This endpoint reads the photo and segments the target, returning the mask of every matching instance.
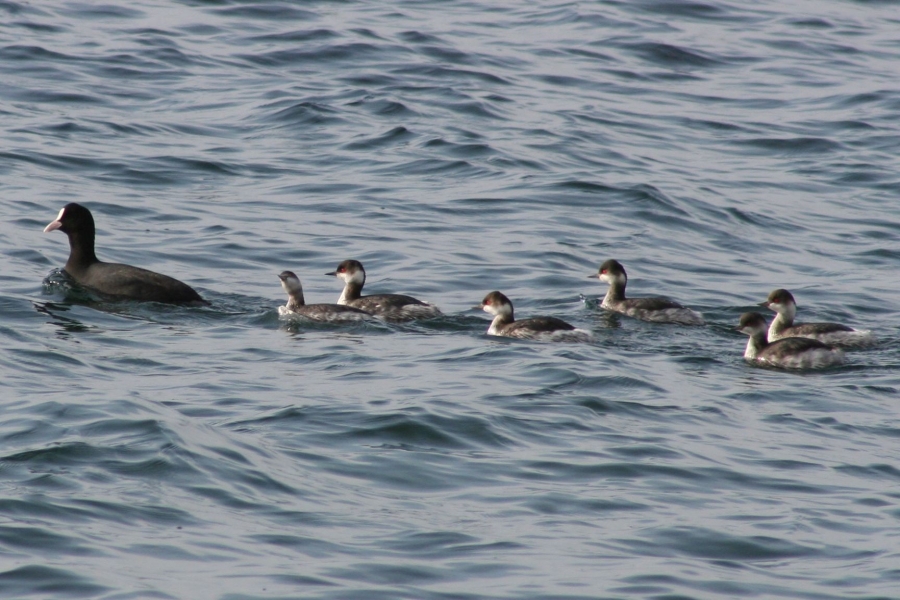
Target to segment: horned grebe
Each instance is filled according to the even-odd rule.
[[[784,338],[795,337],[814,339],[830,345],[847,347],[868,345],[874,343],[875,339],[871,332],[867,330],[856,330],[844,325],[833,323],[813,323],[793,324],[796,313],[796,302],[791,293],[785,289],[776,289],[769,294],[767,300],[759,304],[777,313],[768,330],[768,341],[773,341]]]
[[[95,224],[91,213],[87,208],[76,203],[69,203],[61,209],[56,219],[45,227],[44,233],[58,229],[67,234],[70,246],[70,254],[64,269],[67,274],[79,284],[107,296],[135,300],[176,304],[205,305],[209,304],[191,287],[171,277],[134,266],[99,261],[95,253]]]
[[[489,335],[549,341],[588,341],[592,337],[589,331],[578,329],[559,318],[543,316],[516,321],[514,317],[513,306],[510,300],[505,295],[498,291],[493,291],[486,295],[481,304],[473,308],[479,308],[494,316],[487,333]]]
[[[625,298],[625,292],[627,281],[627,275],[624,268],[618,261],[610,259],[606,261],[600,266],[597,274],[587,276],[609,284],[609,288],[601,303],[601,307],[611,311],[621,313],[631,317],[646,321],[660,323],[670,323],[686,325],[703,325],[705,322],[701,314],[678,303],[663,297]]]
[[[284,271],[278,275],[284,290],[288,293],[289,299],[287,304],[278,308],[279,315],[285,316],[297,314],[318,321],[357,321],[372,318],[370,314],[357,308],[335,304],[305,304],[303,290],[299,278],[291,271]]]
[[[844,354],[840,349],[829,346],[817,340],[798,337],[785,338],[772,342],[767,342],[766,323],[765,318],[758,312],[749,312],[742,315],[737,330],[750,336],[744,354],[744,359],[763,365],[793,369],[810,369],[828,367],[843,364]]]
[[[441,312],[435,305],[421,301],[410,296],[397,294],[379,294],[362,296],[361,292],[366,280],[366,274],[362,264],[355,260],[346,260],[339,264],[336,270],[325,275],[335,276],[345,281],[345,286],[337,304],[346,305],[361,309],[376,316],[392,321],[402,321],[442,316]]]

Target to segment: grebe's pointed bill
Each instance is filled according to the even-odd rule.
[[[46,226],[43,230],[43,234],[49,232],[59,229],[63,226],[62,221],[63,216],[66,208],[62,208],[58,214],[57,218]]]
[[[358,272],[363,272],[363,282],[364,280],[364,269],[361,263],[352,259],[348,259],[341,262],[334,271],[324,274],[328,276],[342,277],[346,281],[348,276],[354,275]]]

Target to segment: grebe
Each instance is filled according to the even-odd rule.
[[[868,345],[874,343],[875,339],[871,332],[867,330],[856,330],[844,325],[833,323],[813,323],[793,324],[796,313],[796,302],[791,293],[785,289],[776,289],[769,294],[767,300],[759,304],[777,313],[768,330],[768,338],[770,342],[785,338],[796,337],[814,339],[830,345],[847,347]]]
[[[345,281],[345,286],[337,304],[358,308],[376,316],[392,321],[402,321],[436,317],[442,315],[441,311],[434,305],[406,295],[394,294],[379,294],[362,296],[361,292],[366,280],[366,274],[363,266],[358,260],[345,260],[339,264],[336,270],[325,275],[335,276]]]
[[[611,311],[621,313],[631,317],[650,322],[689,325],[703,325],[705,322],[701,314],[678,303],[662,297],[626,298],[625,293],[627,282],[627,275],[624,268],[618,261],[610,259],[606,261],[600,266],[597,274],[588,276],[609,284],[608,290],[601,303],[601,307]]]
[[[844,354],[840,349],[829,346],[817,340],[797,337],[785,338],[772,342],[767,342],[766,319],[758,312],[749,312],[742,315],[737,330],[750,336],[744,354],[746,360],[764,365],[793,369],[810,369],[828,367],[843,364]]]
[[[357,321],[373,317],[369,313],[353,307],[336,304],[306,304],[300,280],[292,271],[284,271],[278,275],[284,291],[288,293],[289,299],[286,305],[279,307],[279,314],[283,316],[298,314],[317,321]]]
[[[590,332],[576,328],[568,323],[555,317],[542,316],[516,321],[514,317],[513,306],[510,300],[505,295],[498,291],[493,291],[486,295],[481,304],[475,307],[481,309],[494,316],[488,331],[489,335],[549,341],[586,341],[592,338]]]

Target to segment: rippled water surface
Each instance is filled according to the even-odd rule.
[[[197,599],[541,599],[900,598],[900,312],[900,84],[900,4],[894,1],[630,2],[31,2],[0,2],[0,340],[0,598]],[[802,374],[750,367],[741,358],[746,338],[732,328],[777,286],[792,290],[805,320],[838,321],[877,332],[878,346],[850,353],[845,367]],[[99,257],[161,271],[192,284],[212,303],[203,309],[110,301],[71,288],[59,272],[69,252],[64,234],[41,230],[72,200],[90,207],[97,221]],[[325,274],[347,257],[368,267],[367,291],[409,293],[440,305],[446,317],[409,324],[316,325],[279,318],[279,271],[293,269],[303,281],[308,301],[334,302],[341,285]],[[590,275],[608,257],[626,264],[632,295],[666,294],[705,313],[705,327],[653,325],[606,314],[595,303],[604,290]],[[519,316],[554,315],[595,333],[591,343],[553,344],[488,338],[486,314],[470,309],[495,288],[512,298]]]

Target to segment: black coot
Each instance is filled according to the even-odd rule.
[[[196,291],[189,286],[173,278],[144,269],[128,265],[102,262],[97,259],[94,248],[95,236],[95,226],[91,211],[76,203],[68,203],[60,212],[55,220],[46,226],[44,232],[60,230],[68,235],[70,246],[70,254],[64,269],[77,283],[105,295],[117,298],[177,304],[208,305]]]

